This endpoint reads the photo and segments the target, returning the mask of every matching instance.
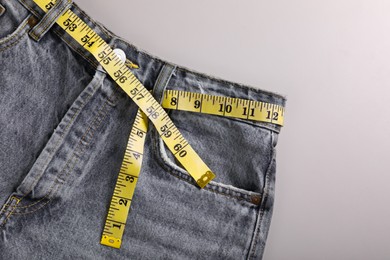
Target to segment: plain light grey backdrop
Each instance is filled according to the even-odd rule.
[[[390,259],[390,113],[390,1],[380,0],[300,0],[246,1],[230,0],[194,1],[172,0],[157,1],[93,0],[75,0],[86,12],[116,33],[141,48],[166,60],[215,76],[284,94],[288,97],[285,122],[278,141],[276,196],[274,213],[264,260],[347,259]]]

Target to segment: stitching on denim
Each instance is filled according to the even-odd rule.
[[[27,16],[17,29],[11,34],[13,34],[10,38],[6,37],[0,40],[0,44],[2,44],[6,43],[19,35],[18,33],[28,24],[28,19],[32,16],[31,15]]]
[[[103,121],[108,113],[108,107],[110,107],[109,102],[111,102],[110,98],[115,94],[113,93],[108,99],[107,97],[103,106],[99,110],[98,114],[94,118],[92,123],[87,130],[83,135],[73,153],[71,158],[67,161],[66,165],[62,169],[60,175],[58,175],[50,189],[46,195],[39,200],[41,201],[45,198],[50,196],[51,194],[56,192],[60,186],[66,183],[67,179],[70,175],[69,173],[73,170],[78,160],[80,159],[76,157],[76,151],[81,151],[80,157],[84,154],[86,148],[90,143],[85,140],[85,136],[91,132],[91,141],[93,140],[94,134],[98,127]],[[48,198],[46,203],[35,209],[31,211],[23,212],[14,212],[13,215],[19,215],[28,214],[34,212],[39,209],[43,208],[52,198]],[[73,163],[70,169],[66,172],[65,170],[69,164],[75,157],[76,159]],[[24,206],[23,208],[28,208],[39,203],[36,202],[29,205]],[[86,143],[82,147],[82,140]],[[63,179],[61,183],[58,182],[59,179]],[[58,187],[54,190],[55,185]],[[25,196],[19,199],[22,200]],[[19,209],[23,207],[18,207]],[[65,176],[65,178],[62,177]]]
[[[25,212],[17,212],[13,211],[7,219],[9,219],[10,216],[11,218],[11,215],[26,215],[34,212],[37,211],[47,205],[51,200],[52,199],[47,199],[47,201],[43,204],[42,204],[38,207],[33,210]]]
[[[5,225],[9,218],[12,213],[15,209],[14,209],[10,211],[7,215],[3,221],[0,225],[0,227],[3,227]]]
[[[73,115],[70,121],[66,125],[62,135],[60,135],[60,137],[54,145],[54,150],[57,151],[61,140],[63,140],[64,134],[73,122],[77,116],[86,104],[87,104],[94,93],[91,94],[87,93],[88,97],[84,100],[81,101],[81,104],[77,110]],[[19,199],[23,199],[26,196],[31,192],[33,188],[39,180],[41,178],[37,177],[36,177],[34,182],[30,185],[27,192]],[[49,162],[52,158],[53,158],[54,154],[53,152],[52,156],[48,157],[44,163],[42,168],[39,170],[44,171],[43,169],[46,168]],[[97,85],[98,85],[102,82],[100,81],[95,82],[97,83],[92,83],[93,79],[92,78],[91,85],[92,89],[95,89]],[[44,199],[48,194],[46,194],[46,196],[42,198],[38,201],[34,203],[29,205],[28,207],[36,204],[40,201]],[[17,208],[25,208],[25,206],[17,206]],[[104,79],[104,78],[105,77],[101,78]]]
[[[20,38],[18,38],[18,40],[7,46],[1,49],[0,48],[0,52],[2,52],[12,47],[18,43],[24,38],[22,37],[26,34],[22,34]]]
[[[6,223],[8,219],[15,209],[15,205],[17,205],[20,201],[17,197],[13,196],[11,196],[11,200],[15,200],[17,201],[12,210],[10,210],[8,214],[0,225],[0,228],[4,226]],[[2,213],[2,212],[6,210],[6,208],[7,207],[3,206],[0,212],[0,216]],[[10,204],[7,205],[11,206]]]
[[[8,42],[17,37],[20,37],[17,40],[6,46],[0,49],[0,53],[1,52],[12,47],[21,41],[26,34],[27,36],[27,30],[24,32],[22,32],[22,29],[24,29],[28,23],[27,19],[25,23],[20,29],[19,27],[18,31],[13,32],[16,34],[14,35],[8,39],[4,39],[6,40],[4,42],[0,42],[0,45],[4,45],[2,44]],[[28,27],[27,28],[28,30]]]
[[[266,173],[266,186],[265,184],[264,190],[262,194],[263,196],[262,200],[264,201],[260,205],[260,211],[257,218],[255,225],[255,231],[254,231],[250,247],[250,251],[248,253],[248,257],[247,259],[253,258],[255,254],[255,250],[258,242],[258,237],[260,233],[261,223],[262,220],[264,215],[264,207],[263,203],[264,203],[268,200],[269,194],[269,188],[271,184],[270,175],[270,173],[271,169],[276,162],[275,153],[276,155],[276,149],[274,148],[273,147],[272,152],[271,160],[268,166]],[[272,140],[271,144],[273,141],[273,134],[272,136]]]
[[[42,24],[48,19],[51,14],[50,12],[45,15],[44,16],[36,27],[34,27],[30,34],[34,39],[38,41],[39,39],[47,29],[49,27],[52,25],[53,21],[57,19],[60,13],[61,14],[68,6],[69,5],[64,5],[59,11],[55,10],[52,16],[50,21],[49,19],[45,27],[42,30]],[[38,30],[42,31],[41,32],[37,32],[39,34],[36,34],[37,29]],[[63,2],[57,1],[58,5]],[[67,0],[68,4],[70,3],[70,0]],[[54,8],[56,7],[55,5]]]

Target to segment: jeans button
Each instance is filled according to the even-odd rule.
[[[118,48],[116,48],[113,50],[116,55],[117,53],[117,55],[120,59],[123,63],[124,62],[126,61],[126,55],[124,51]]]

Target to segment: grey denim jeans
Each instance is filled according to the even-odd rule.
[[[165,89],[172,89],[263,101],[284,106],[287,100],[285,96],[197,72],[161,59],[137,47],[118,36],[90,17],[73,2],[60,0],[47,15],[31,0],[0,0],[0,259],[262,259],[273,210],[276,164],[276,148],[280,126],[272,124],[175,110],[168,111],[170,117],[181,132],[217,177],[203,189],[199,188],[166,147],[153,125],[149,126],[145,146],[143,165],[132,202],[121,248],[117,249],[101,245],[100,241],[109,205],[137,108],[135,104],[101,67],[96,60],[54,22],[69,7],[114,48],[122,49],[130,61],[140,67],[131,69],[134,74],[155,97],[160,102]]]

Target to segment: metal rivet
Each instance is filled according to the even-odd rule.
[[[28,22],[29,27],[31,28],[35,26],[38,22],[38,21],[35,17],[31,15],[27,22]]]
[[[251,198],[251,202],[256,205],[259,205],[261,201],[261,197],[258,195],[252,195]]]

